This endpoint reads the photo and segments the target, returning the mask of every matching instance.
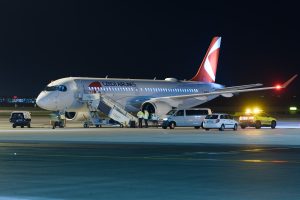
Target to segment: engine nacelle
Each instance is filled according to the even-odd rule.
[[[149,113],[153,113],[159,116],[165,115],[168,112],[172,109],[172,106],[165,102],[154,102],[148,101],[142,104],[142,110],[148,110]]]
[[[67,120],[83,121],[88,119],[90,116],[89,112],[65,112],[65,116]]]

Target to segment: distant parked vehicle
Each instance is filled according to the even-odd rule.
[[[219,113],[213,113],[215,114],[207,115],[205,118],[203,122],[203,128],[208,131],[208,130],[213,129],[219,129],[220,131],[224,131],[224,129],[232,129],[236,131],[238,127],[238,122],[234,120],[232,116],[228,114],[222,114],[224,113],[217,114]]]
[[[275,129],[277,124],[276,119],[264,112],[259,112],[255,113],[246,113],[246,114],[239,117],[239,122],[242,129],[246,128],[247,127],[256,127],[254,128],[259,129],[262,127],[270,127],[273,129]]]
[[[19,127],[24,128],[26,125],[29,129],[31,126],[31,116],[30,112],[26,111],[13,111],[11,114],[11,115],[9,120],[11,124],[12,122],[12,127],[15,128],[18,126],[21,126]]]
[[[194,127],[198,130],[201,126],[202,128],[202,123],[204,119],[207,115],[212,113],[210,108],[192,108],[190,109],[176,110],[172,110],[167,113],[165,118],[163,120],[162,124],[162,128],[166,129],[168,127],[173,130],[176,126],[181,127]]]

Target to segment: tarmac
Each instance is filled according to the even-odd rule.
[[[300,198],[299,186],[300,146],[300,123],[296,120],[280,120],[276,129],[266,128],[258,129],[252,128],[220,131],[216,130],[207,131],[190,127],[183,128],[177,127],[173,130],[158,128],[124,128],[114,127],[92,128],[82,128],[82,122],[68,122],[66,128],[51,129],[48,117],[33,117],[32,128],[12,128],[6,117],[0,117],[0,199],[112,199],[137,200],[141,199],[150,200],[171,199],[175,200],[188,199],[192,200],[203,199],[211,200],[220,199],[240,200],[245,199],[270,199],[275,200]]]
[[[0,141],[3,142],[63,142],[104,143],[155,143],[178,144],[252,144],[275,145],[300,145],[300,120],[286,120],[278,121],[278,125],[276,129],[264,128],[260,129],[250,128],[243,129],[239,128],[238,131],[228,130],[223,131],[215,130],[206,131],[202,129],[195,129],[192,127],[177,127],[173,130],[153,127],[147,128],[123,128],[110,126],[99,128],[82,128],[82,123],[78,122],[72,122],[68,121],[66,128],[60,128],[52,129],[48,117],[36,117],[32,122],[32,128],[12,128],[10,124],[5,117],[0,117]]]

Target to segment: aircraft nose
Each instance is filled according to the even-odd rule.
[[[55,101],[50,97],[51,95],[50,96],[44,92],[41,92],[37,98],[36,100],[36,104],[41,108],[48,110],[55,110],[56,108]]]

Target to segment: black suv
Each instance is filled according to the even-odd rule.
[[[29,129],[31,126],[31,118],[30,113],[25,111],[26,112],[20,111],[22,112],[13,112],[12,111],[11,116],[9,120],[11,124],[12,122],[12,127],[15,128],[18,126],[22,127],[20,128],[24,128],[24,126],[27,126]]]

